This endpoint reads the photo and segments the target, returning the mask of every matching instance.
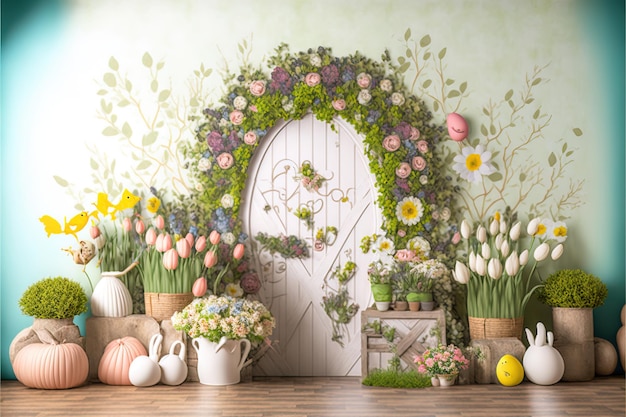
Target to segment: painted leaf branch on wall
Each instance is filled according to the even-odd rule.
[[[582,202],[580,195],[583,190],[584,180],[575,178],[568,170],[574,159],[575,149],[568,143],[584,134],[579,128],[572,128],[573,137],[557,139],[545,136],[554,118],[535,101],[537,89],[547,82],[541,75],[546,67],[535,67],[526,77],[521,87],[508,89],[501,98],[492,99],[479,110],[472,109],[467,113],[481,115],[470,120],[470,138],[464,143],[450,146],[444,151],[447,168],[453,167],[454,157],[469,145],[475,151],[480,144],[482,150],[491,154],[490,162],[495,171],[481,178],[480,183],[472,184],[464,181],[451,170],[452,177],[457,179],[458,188],[457,216],[478,220],[485,220],[497,210],[501,210],[508,206],[514,211],[522,211],[530,217],[540,216],[549,217],[555,220],[566,220]],[[469,98],[466,81],[459,82],[445,75],[447,47],[434,52],[430,36],[426,35],[418,40],[413,39],[410,28],[404,32],[405,55],[398,58],[399,70],[411,77],[409,84],[413,93],[431,102],[433,111],[443,117],[453,112],[460,111],[463,100]],[[546,153],[545,148],[558,149]]]
[[[114,56],[108,60],[108,71],[103,74],[97,95],[101,97],[96,117],[103,122],[102,138],[95,142],[88,142],[86,146],[90,154],[91,184],[79,190],[68,180],[55,175],[55,181],[79,202],[89,199],[88,195],[104,192],[112,196],[120,195],[124,188],[135,188],[143,191],[153,187],[172,194],[188,194],[191,187],[180,147],[195,135],[193,122],[194,116],[200,114],[208,101],[206,82],[213,70],[202,65],[194,71],[187,84],[188,88],[184,95],[175,95],[163,80],[164,62],[155,62],[147,51],[142,57],[136,82],[122,69]],[[115,152],[106,152],[114,139],[118,142]],[[76,207],[83,207],[80,202]]]

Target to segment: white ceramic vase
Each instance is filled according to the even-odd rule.
[[[94,289],[91,299],[91,311],[94,316],[105,317],[124,317],[132,314],[133,307],[132,298],[128,290],[121,280],[117,276],[120,272],[103,272],[101,278]]]
[[[224,337],[217,343],[212,342],[203,337],[192,339],[192,345],[197,353],[197,367],[199,382],[206,385],[230,385],[240,383],[240,372],[242,368],[250,362],[245,362],[251,347],[250,341],[246,339],[234,340],[230,340]]]

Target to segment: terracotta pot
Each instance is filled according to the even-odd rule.
[[[399,311],[406,311],[408,308],[408,302],[406,301],[395,301],[394,306],[394,310]]]
[[[420,302],[418,301],[414,302],[408,302],[409,306],[409,310],[412,311],[419,311],[420,309]]]

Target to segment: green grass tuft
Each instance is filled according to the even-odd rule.
[[[419,373],[413,370],[398,373],[394,370],[385,370],[377,369],[370,372],[368,376],[363,380],[362,384],[368,386],[382,387],[399,388],[423,388],[432,386],[430,377]]]

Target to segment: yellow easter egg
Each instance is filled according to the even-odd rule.
[[[499,382],[505,386],[515,386],[521,383],[524,377],[524,370],[522,365],[518,359],[510,354],[506,354],[500,358],[496,367],[496,375]]]

